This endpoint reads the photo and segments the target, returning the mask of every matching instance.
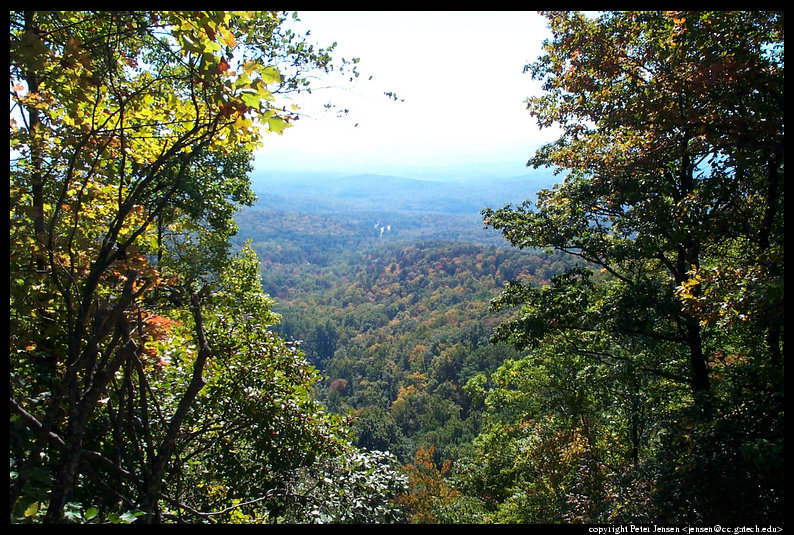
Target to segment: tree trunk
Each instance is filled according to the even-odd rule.
[[[157,454],[152,462],[149,479],[145,486],[145,492],[140,502],[144,515],[138,522],[143,523],[156,523],[159,519],[159,512],[157,505],[160,495],[166,470],[174,451],[181,426],[188,414],[196,397],[204,385],[203,371],[211,350],[205,335],[201,307],[202,291],[191,295],[191,308],[195,322],[195,327],[199,350],[193,365],[193,373],[190,384],[181,399],[175,413],[169,422],[167,433],[157,450]]]

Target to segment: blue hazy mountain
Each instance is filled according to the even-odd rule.
[[[480,176],[476,178],[454,179],[424,179],[374,174],[354,174],[307,172],[267,172],[259,171],[252,176],[252,185],[259,198],[257,207],[293,211],[302,213],[331,214],[358,212],[415,212],[453,214],[478,214],[484,207],[499,207],[509,204],[518,204],[528,199],[533,199],[537,190],[550,187],[555,181],[550,172],[529,173],[525,176]]]
[[[256,205],[241,211],[236,218],[241,230],[238,239],[250,238],[271,256],[278,250],[281,258],[308,258],[317,263],[319,253],[396,242],[438,241],[477,243],[508,246],[499,232],[483,226],[481,211],[487,207],[496,208],[533,199],[538,190],[551,187],[557,179],[551,173],[529,171],[521,176],[485,172],[478,174],[471,172],[447,175],[431,174],[429,179],[381,174],[352,174],[327,172],[259,171],[252,174],[252,187],[258,198]]]

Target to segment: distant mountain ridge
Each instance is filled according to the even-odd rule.
[[[355,211],[418,212],[456,214],[476,214],[486,207],[500,207],[506,204],[517,204],[534,197],[538,190],[552,186],[555,181],[550,173],[538,172],[525,176],[485,176],[476,180],[471,179],[451,180],[430,180],[378,174],[353,174],[282,172],[260,172],[252,175],[252,185],[259,198],[258,207],[313,213],[334,213]]]

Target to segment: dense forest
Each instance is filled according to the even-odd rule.
[[[252,157],[264,137],[299,127],[299,111],[287,103],[331,71],[357,76],[358,60],[340,58],[287,29],[288,14],[265,12],[12,11],[10,19],[11,126],[10,211],[10,523],[243,523],[652,524],[782,528],[784,431],[783,184],[783,12],[544,12],[552,36],[526,72],[543,84],[543,94],[526,99],[528,111],[540,127],[560,126],[560,138],[528,155],[531,172],[522,177],[484,176],[476,181],[323,175],[314,177],[253,172]]]
[[[240,248],[248,242],[261,261],[263,289],[278,298],[274,310],[282,316],[277,331],[287,340],[298,341],[309,362],[325,377],[315,392],[326,407],[339,414],[353,414],[353,430],[358,445],[369,450],[389,451],[407,464],[419,448],[434,448],[436,460],[459,458],[456,449],[467,447],[476,434],[481,411],[472,411],[470,395],[463,388],[478,373],[490,375],[506,358],[518,358],[520,352],[508,344],[489,342],[491,333],[507,316],[488,309],[508,281],[518,279],[541,286],[573,263],[560,254],[548,256],[540,252],[525,253],[509,248],[501,237],[483,228],[479,212],[462,210],[459,202],[446,211],[432,200],[437,188],[454,189],[456,185],[415,182],[408,187],[403,179],[401,193],[390,197],[389,209],[378,211],[369,198],[340,212],[328,208],[345,199],[344,193],[331,194],[310,189],[295,192],[302,202],[282,192],[278,206],[299,206],[300,212],[287,212],[269,207],[270,201],[264,200],[238,214],[239,232],[232,241]],[[411,209],[395,210],[406,196],[411,198]],[[415,201],[425,191],[431,193],[422,204]],[[478,197],[478,192],[468,192],[467,197]]]

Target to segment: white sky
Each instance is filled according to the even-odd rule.
[[[549,35],[545,20],[535,12],[436,12],[299,12],[298,33],[310,30],[309,41],[323,47],[337,41],[335,57],[359,57],[360,78],[342,89],[320,89],[297,100],[305,116],[281,136],[265,135],[265,147],[257,154],[257,169],[335,170],[394,174],[404,168],[428,169],[455,164],[498,162],[514,163],[520,174],[536,146],[556,137],[554,130],[539,131],[525,107],[524,98],[539,91],[539,84],[522,68],[540,55],[542,41]],[[330,101],[351,112],[340,120],[334,112],[325,112],[322,105]],[[404,102],[388,99],[383,91],[393,91]],[[333,80],[318,80],[316,86],[325,86]]]

